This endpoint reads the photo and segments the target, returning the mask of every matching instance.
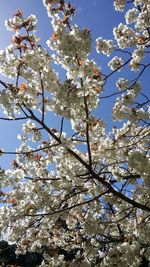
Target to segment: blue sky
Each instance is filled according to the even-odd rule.
[[[107,67],[106,61],[108,59],[104,56],[96,54],[95,47],[95,39],[100,36],[102,36],[107,39],[111,38],[113,37],[112,33],[113,27],[124,21],[122,13],[114,11],[113,0],[72,0],[71,3],[73,3],[77,10],[74,22],[78,24],[81,28],[86,27],[90,29],[92,34],[93,42],[93,51],[90,57],[94,58],[98,64],[98,65],[102,66],[102,71],[111,72]],[[8,45],[10,44],[11,40],[12,33],[6,30],[4,23],[5,19],[9,18],[19,9],[23,10],[25,16],[32,14],[36,15],[38,20],[37,31],[37,35],[42,38],[41,42],[44,47],[46,47],[46,41],[52,34],[52,30],[50,20],[47,16],[46,10],[43,5],[42,0],[1,0],[0,19],[0,49],[4,49]],[[16,137],[17,133],[19,133],[21,129],[21,125],[16,122],[8,122],[0,121],[0,147],[3,147],[5,150],[14,151],[16,147],[20,144]],[[113,100],[109,101],[104,100],[101,105],[101,108],[97,112],[98,117],[102,116],[106,119],[111,126],[111,114],[110,109],[113,103]],[[114,92],[115,88],[113,84],[114,80],[112,79],[111,85],[107,88],[106,93]],[[0,157],[0,166],[7,165],[7,157]]]

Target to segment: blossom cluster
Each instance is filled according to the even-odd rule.
[[[116,11],[124,11],[125,6],[126,2],[126,0],[114,0],[114,6]]]
[[[111,69],[112,71],[117,70],[119,70],[123,64],[124,63],[122,58],[121,58],[117,56],[116,56],[111,59],[111,60],[108,64],[108,65]]]
[[[101,52],[106,55],[109,56],[110,56],[110,55],[114,49],[115,47],[113,40],[105,40],[101,37],[100,37],[96,39],[97,48],[97,52],[99,53]]]

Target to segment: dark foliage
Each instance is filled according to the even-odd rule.
[[[21,255],[17,256],[15,253],[16,246],[14,245],[10,245],[5,241],[1,241],[0,244],[0,263],[3,267],[7,267],[10,265],[25,267],[35,267],[41,264],[43,258],[42,254],[38,253],[31,253],[27,252],[25,255]]]

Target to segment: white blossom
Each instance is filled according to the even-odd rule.
[[[136,8],[132,8],[134,9],[130,9],[127,11],[125,17],[127,25],[128,24],[134,23],[136,21],[138,12]]]
[[[104,54],[108,56],[110,56],[110,55],[114,49],[115,47],[113,40],[106,40],[101,38],[103,37],[100,37],[96,39],[96,48],[98,53],[102,52]]]
[[[124,63],[123,59],[117,56],[114,57],[109,61],[108,65],[111,69],[112,71],[117,70],[119,70]]]

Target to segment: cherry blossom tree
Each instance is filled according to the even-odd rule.
[[[105,74],[96,61],[90,59],[91,45],[91,33],[87,28],[81,29],[72,22],[75,13],[75,9],[71,3],[63,0],[43,0],[54,31],[47,43],[48,49],[42,48],[35,33],[37,20],[34,15],[24,18],[22,11],[18,10],[12,18],[6,21],[7,29],[13,31],[12,43],[4,51],[0,51],[0,71],[8,80],[1,80],[0,103],[5,114],[0,120],[17,121],[22,122],[22,133],[17,133],[22,145],[14,151],[0,150],[1,155],[15,155],[10,169],[0,169],[0,197],[1,201],[0,212],[1,217],[0,228],[3,235],[7,236],[7,240],[17,246],[16,254],[23,254],[32,252],[43,253],[43,260],[40,266],[45,267],[76,266],[87,267],[97,266],[101,267],[110,266],[127,267],[148,266],[150,251],[150,188],[150,162],[149,158],[150,114],[150,100],[142,83],[143,78],[150,66],[148,58],[150,53],[150,0],[114,0],[114,8],[124,14],[126,23],[121,23],[113,29],[114,40],[107,40],[102,37],[97,38],[96,43],[97,53],[102,53],[109,57],[108,64],[110,72]],[[115,126],[107,131],[107,122],[95,115],[94,111],[101,108],[101,103],[105,98],[106,103],[112,96],[115,101],[112,111],[112,116]],[[116,92],[109,90],[110,94],[105,95],[105,88],[112,76],[116,78]],[[58,130],[54,128],[49,118],[52,112],[58,117],[60,123]],[[66,74],[66,79],[61,79],[55,70],[55,64],[61,65]],[[128,74],[131,70],[134,79],[129,79]],[[69,126],[65,129],[65,120]]]

